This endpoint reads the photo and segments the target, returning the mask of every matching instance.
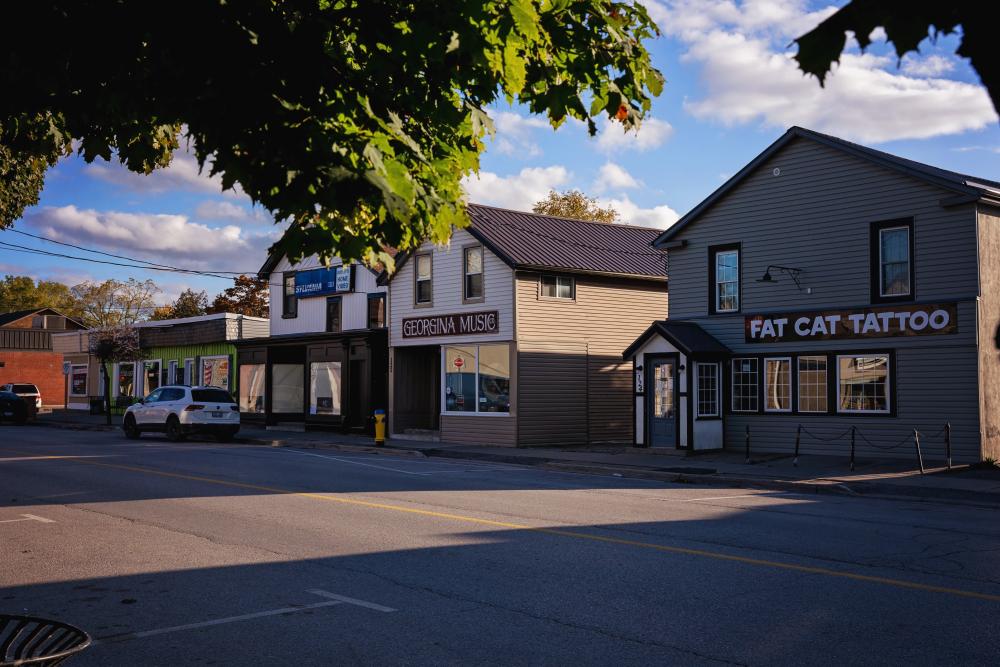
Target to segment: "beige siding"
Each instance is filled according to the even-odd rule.
[[[56,334],[52,334],[52,351],[65,354],[80,353],[87,353],[89,349],[89,333],[86,331],[77,331],[72,333]]]
[[[474,336],[475,342],[508,341],[513,338],[513,287],[512,270],[493,253],[484,250],[484,300],[467,304],[463,300],[463,248],[478,243],[466,230],[455,230],[450,243],[443,247],[428,243],[421,246],[420,252],[432,252],[432,305],[416,307],[414,303],[414,273],[415,263],[412,258],[401,267],[390,283],[390,296],[392,312],[390,346],[440,344],[456,342],[454,336],[445,336],[403,339],[401,322],[407,318],[457,313],[496,310],[499,314],[499,333]]]
[[[1000,209],[983,207],[978,214],[978,222],[980,287],[979,318],[979,339],[980,425],[982,441],[982,456],[1000,460]]]
[[[602,442],[632,443],[632,391],[631,364],[622,360],[621,353],[656,319],[664,319],[667,314],[667,285],[661,282],[577,276],[575,300],[547,299],[539,296],[539,273],[520,271],[517,275],[517,334],[519,354],[519,444],[526,445],[595,443]]]

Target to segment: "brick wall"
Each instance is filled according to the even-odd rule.
[[[23,382],[36,384],[42,396],[43,405],[62,408],[65,402],[65,378],[62,372],[63,355],[55,352],[6,350],[0,349],[0,361],[3,365],[0,369],[0,385],[15,382]]]

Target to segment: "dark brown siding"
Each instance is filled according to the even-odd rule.
[[[161,327],[144,327],[139,329],[142,347],[166,347],[184,345],[197,345],[218,342],[223,342],[227,340],[226,319],[219,318],[214,320],[187,323],[180,325]]]

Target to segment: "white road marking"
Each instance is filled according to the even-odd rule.
[[[35,521],[43,523],[55,523],[55,521],[50,519],[31,514],[20,514],[19,516],[24,518],[12,519],[0,520],[0,523],[6,523],[26,521]]]
[[[766,493],[759,493],[735,495],[687,499],[680,499],[676,502],[691,502],[708,501],[723,500],[756,497],[773,497],[779,494],[764,492]]]
[[[319,589],[311,589],[306,592],[333,600],[348,604],[359,606],[377,611],[388,613],[397,611],[397,609],[353,598],[332,593]]]
[[[337,461],[355,465],[380,469],[411,475],[424,476],[431,474],[426,472],[415,472],[394,468],[367,463],[344,458],[317,454],[290,449],[285,449],[284,451],[291,453]]]

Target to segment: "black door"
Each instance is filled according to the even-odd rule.
[[[656,359],[647,362],[647,410],[649,430],[649,447],[674,447],[678,445],[677,435],[678,431],[677,362],[675,357]]]

